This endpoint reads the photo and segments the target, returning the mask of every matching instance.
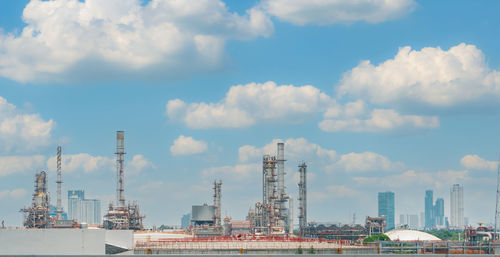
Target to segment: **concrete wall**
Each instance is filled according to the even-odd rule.
[[[134,249],[134,234],[132,230],[105,230],[105,243],[108,244],[118,247],[131,250]]]
[[[86,255],[100,255],[105,254],[105,230],[81,229],[0,229],[0,255],[75,255],[79,254]]]

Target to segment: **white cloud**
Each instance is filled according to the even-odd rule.
[[[27,192],[26,190],[22,188],[17,188],[19,189],[9,190],[0,191],[0,199],[7,198],[11,198],[18,199],[22,197],[27,194]]]
[[[291,160],[302,160],[299,158],[320,158],[326,161],[334,161],[336,157],[336,152],[333,150],[326,149],[322,147],[317,144],[308,142],[305,138],[291,138],[284,141],[279,139],[274,139],[268,144],[260,148],[253,146],[249,145],[245,145],[239,148],[238,152],[239,156],[239,160],[242,162],[253,161],[257,161],[261,159],[264,154],[277,155],[277,142],[284,142],[285,152],[285,158]]]
[[[240,164],[233,166],[229,166],[213,167],[202,170],[202,174],[205,178],[218,179],[222,179],[223,181],[230,180],[238,180],[236,181],[246,180],[248,183],[248,179],[252,179],[258,178],[261,174],[261,165],[257,164]]]
[[[326,187],[326,191],[328,192],[328,196],[331,198],[347,198],[356,196],[358,193],[357,191],[344,185],[331,185]]]
[[[180,135],[174,142],[172,146],[170,148],[171,153],[175,156],[178,155],[186,155],[197,154],[205,152],[208,148],[207,143],[203,141],[199,141],[194,139],[191,137],[185,137],[184,135]]]
[[[5,99],[0,96],[0,142],[4,145],[3,147],[7,152],[12,151],[20,152],[23,151],[30,151],[48,145],[51,140],[51,133],[55,124],[52,120],[46,121],[41,118],[39,114],[24,114],[17,110],[16,106],[10,103]]]
[[[497,102],[500,98],[500,72],[489,68],[485,60],[484,54],[473,45],[469,45],[462,43],[445,51],[440,48],[427,47],[420,50],[413,50],[409,47],[402,47],[394,58],[386,61],[376,66],[367,61],[363,61],[355,68],[344,74],[338,90],[338,95],[343,96],[347,95],[364,99],[375,104],[385,104],[397,105],[413,103],[436,107],[448,107],[460,105],[467,103],[480,103]]]
[[[315,173],[311,172],[307,172],[306,175],[306,180],[307,182],[311,182],[315,180],[317,176],[316,175]],[[300,173],[298,172],[294,172],[293,175],[292,179],[294,183],[294,184],[298,184],[300,181]]]
[[[415,5],[414,0],[353,0],[349,1],[337,0],[263,0],[261,5],[266,11],[280,19],[298,25],[316,24],[321,25],[325,25],[339,23],[350,23],[360,21],[364,21],[370,23],[378,23],[400,17],[412,11]]]
[[[460,162],[465,168],[473,170],[488,170],[493,171],[497,170],[498,166],[498,162],[493,161],[489,161],[482,158],[475,154],[473,155],[467,155],[462,158]]]
[[[411,187],[420,186],[431,187],[440,189],[441,188],[450,186],[451,184],[462,183],[469,179],[467,170],[449,170],[434,172],[417,172],[413,170],[408,170],[401,173],[387,176],[367,177],[354,177],[353,180],[364,186],[379,186],[391,188]]]
[[[33,0],[24,8],[23,21],[27,24],[19,35],[7,34],[0,34],[0,75],[22,82],[45,80],[58,80],[71,79],[72,73],[89,73],[104,74],[108,72],[118,72],[125,76],[131,74],[146,76],[153,74],[170,77],[180,73],[187,73],[216,68],[222,61],[226,40],[247,40],[272,34],[274,27],[268,16],[258,8],[249,9],[243,16],[230,12],[221,0],[197,0],[171,1],[153,0],[144,6],[138,0],[85,0],[45,1]],[[90,62],[93,67],[82,70]],[[78,75],[83,78],[88,74]]]
[[[144,170],[149,169],[156,169],[156,166],[150,161],[141,154],[138,154],[133,156],[132,160],[128,161],[125,166],[126,171],[130,173],[139,173]]]
[[[396,111],[391,109],[373,109],[366,119],[354,118],[326,119],[319,123],[319,128],[324,131],[331,132],[347,131],[354,132],[380,132],[401,129],[423,129],[436,128],[440,126],[439,118],[436,116],[402,115]],[[327,116],[339,115],[337,110],[331,110],[324,115]]]
[[[80,154],[62,155],[61,169],[63,173],[67,172],[69,173],[77,171],[82,171],[86,173],[98,171],[116,171],[116,159],[104,156],[94,156],[87,153],[78,153]],[[132,174],[140,173],[142,171],[149,168],[154,169],[157,167],[141,154],[138,154],[133,156],[131,160],[126,161],[124,165],[125,172]],[[57,156],[52,156],[47,160],[46,165],[50,171],[56,171],[57,165]]]
[[[335,150],[324,148],[317,144],[310,142],[303,138],[291,138],[284,141],[280,139],[275,139],[261,148],[250,145],[245,145],[240,147],[238,151],[240,162],[248,162],[259,163],[264,154],[277,155],[277,142],[284,142],[285,155],[285,159],[293,163],[298,161],[307,160],[307,162],[323,169],[328,172],[339,171],[355,172],[376,171],[397,171],[404,168],[404,164],[400,162],[393,162],[387,157],[373,152],[353,153],[344,154],[339,156]],[[293,177],[298,176],[294,174]]]
[[[100,170],[114,170],[115,164],[115,159],[107,157],[101,156],[93,156],[87,153],[79,153],[81,154],[66,155],[62,155],[61,168],[63,172],[72,172],[77,171],[92,172]],[[56,163],[57,157],[53,156],[47,160],[47,166],[50,171],[56,171]]]
[[[45,167],[45,157],[41,155],[37,155],[33,156],[8,156],[0,157],[0,176],[4,176],[17,173],[30,172],[34,173],[41,170]]]
[[[244,85],[231,86],[224,99],[217,103],[192,103],[188,104],[178,99],[172,100],[167,103],[166,110],[166,114],[171,120],[183,122],[190,128],[198,129],[215,128],[232,128],[247,127],[253,125],[258,122],[276,122],[297,123],[307,119],[313,114],[326,110],[329,105],[333,104],[333,100],[329,96],[312,86],[304,86],[282,85],[278,86],[275,82],[270,81],[263,83],[251,83]]]
[[[329,168],[332,169],[336,169],[340,168],[348,172],[380,171],[395,171],[400,170],[404,168],[404,164],[400,162],[393,162],[386,157],[382,155],[376,153],[370,152],[365,152],[361,153],[350,153],[341,155],[338,161]]]

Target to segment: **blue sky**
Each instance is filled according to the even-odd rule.
[[[59,1],[3,1],[0,18],[0,202],[0,217],[8,225],[19,225],[22,219],[17,210],[30,203],[34,173],[48,168],[53,202],[55,198],[54,157],[57,145],[64,147],[63,177],[65,190],[83,188],[88,196],[101,199],[105,208],[115,194],[114,151],[116,130],[125,130],[126,158],[126,199],[138,201],[149,225],[179,224],[181,215],[190,211],[190,206],[211,201],[211,181],[223,179],[223,213],[236,219],[243,219],[251,205],[260,199],[260,159],[263,153],[274,154],[276,141],[285,142],[287,192],[296,197],[297,191],[296,170],[300,160],[309,163],[309,220],[347,222],[355,212],[359,222],[367,215],[377,215],[376,192],[391,190],[396,193],[396,215],[423,213],[425,189],[434,189],[436,197],[445,198],[445,216],[449,215],[449,189],[453,183],[463,184],[465,193],[465,215],[472,222],[493,222],[499,138],[500,65],[498,3],[494,1],[369,1],[323,2],[270,0],[254,1],[133,1]]]

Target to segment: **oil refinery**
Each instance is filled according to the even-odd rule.
[[[363,239],[385,233],[386,217],[366,217],[364,225],[356,224],[331,224],[308,222],[307,215],[307,162],[300,162],[297,168],[299,180],[297,186],[298,194],[295,198],[287,192],[285,185],[285,143],[279,142],[276,146],[276,153],[267,153],[262,157],[261,200],[250,206],[247,216],[242,221],[222,216],[223,190],[223,181],[215,179],[212,185],[213,203],[192,205],[189,225],[184,229],[161,231],[144,228],[143,221],[146,216],[141,212],[137,201],[126,202],[124,184],[126,168],[124,164],[125,146],[124,131],[116,131],[116,200],[109,203],[109,207],[103,218],[102,224],[92,226],[77,219],[63,219],[61,195],[62,173],[62,147],[57,147],[57,193],[56,216],[50,216],[50,198],[46,171],[36,172],[31,205],[20,209],[24,216],[23,228],[14,228],[0,229],[0,250],[0,254],[91,254],[95,255],[124,253],[135,254],[295,254],[307,249],[312,253],[333,254],[365,254],[394,253],[394,245],[382,244],[376,245],[364,244]],[[417,235],[420,239],[416,241],[409,240],[411,247],[406,249],[406,253],[436,253],[446,248],[448,253],[491,253],[496,246],[492,243],[492,229],[482,227],[477,230],[468,227],[465,234],[469,243],[461,245],[447,243],[446,247],[436,238],[423,232]],[[415,237],[415,231],[395,230],[385,234],[397,241]],[[297,212],[298,226],[294,225],[294,199],[298,200]],[[28,240],[39,243],[27,245],[23,244]]]

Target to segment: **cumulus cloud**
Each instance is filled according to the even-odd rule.
[[[114,158],[103,156],[96,156],[86,153],[78,153],[80,154],[62,155],[61,166],[62,172],[67,172],[69,173],[77,171],[82,171],[86,173],[101,171],[115,171],[116,167],[116,159]],[[153,169],[157,167],[141,154],[138,154],[133,156],[131,160],[126,161],[124,168],[126,172],[132,173],[139,173],[144,170],[149,168]],[[47,166],[50,171],[57,171],[57,156],[53,156],[48,159],[46,163]]]
[[[144,170],[149,169],[156,169],[156,166],[150,161],[141,154],[138,154],[133,156],[132,160],[131,160],[127,162],[125,167],[128,173],[139,173]]]
[[[277,143],[284,142],[285,152],[286,157],[292,160],[296,160],[302,158],[319,158],[323,159],[327,161],[331,161],[335,160],[336,156],[336,152],[333,150],[326,149],[322,147],[317,144],[308,142],[305,138],[291,138],[284,141],[280,139],[274,139],[268,144],[260,148],[255,146],[250,145],[246,145],[242,146],[238,149],[239,159],[242,162],[253,161],[257,161],[261,159],[264,154],[277,155]]]
[[[493,171],[497,170],[499,163],[494,161],[489,161],[482,158],[475,154],[472,155],[467,155],[462,158],[460,162],[462,166],[466,168],[466,169],[477,170],[488,170]]]
[[[350,23],[360,21],[364,21],[370,23],[378,23],[400,17],[412,11],[415,5],[414,0],[357,0],[353,1],[331,0],[263,0],[261,5],[265,10],[279,19],[285,21],[298,25],[305,25],[310,24],[325,25],[339,23]]]
[[[9,190],[0,191],[0,199],[7,198],[11,198],[18,199],[22,197],[27,194],[27,192],[26,190],[22,188],[17,188],[19,189]]]
[[[306,180],[307,182],[311,182],[315,180],[316,178],[316,174],[312,172],[308,171],[306,174]],[[298,172],[294,172],[296,173],[293,173],[292,179],[295,184],[298,184],[300,181],[300,173]]]
[[[436,116],[403,115],[392,109],[373,109],[366,118],[353,118],[325,119],[319,123],[319,128],[324,131],[331,132],[347,131],[352,132],[377,132],[390,131],[400,129],[425,129],[436,128],[440,126],[439,118]],[[330,117],[335,110],[331,111],[324,116],[330,115]]]
[[[422,186],[431,187],[439,189],[457,183],[462,183],[469,179],[467,170],[449,170],[434,172],[417,172],[413,170],[408,170],[401,173],[387,176],[367,177],[355,177],[352,179],[362,186],[375,185],[390,188],[413,187],[417,185]]]
[[[484,54],[475,46],[462,43],[447,50],[443,50],[438,47],[427,47],[420,50],[412,50],[409,46],[400,48],[396,56],[378,65],[374,65],[368,61],[363,61],[356,67],[344,74],[338,89],[338,97],[347,96],[358,97],[375,104],[388,105],[399,105],[411,103],[434,107],[450,107],[470,103],[497,102],[500,98],[500,72],[489,68],[485,60]]]
[[[27,172],[31,172],[34,173],[44,168],[45,166],[45,157],[41,155],[36,155],[34,156],[6,156],[0,157],[0,176],[6,176],[12,174]]]
[[[178,155],[188,155],[197,154],[205,152],[208,148],[207,143],[203,141],[199,141],[194,139],[191,137],[185,137],[184,135],[180,135],[174,142],[172,146],[170,148],[171,153],[175,156]]]
[[[65,172],[83,171],[87,173],[96,171],[101,170],[113,170],[115,166],[115,159],[107,157],[101,156],[93,156],[87,153],[79,153],[81,154],[66,155],[62,155],[61,166],[62,171]],[[56,171],[57,167],[57,157],[53,156],[47,160],[47,166],[50,171]]]
[[[202,170],[202,175],[206,178],[226,179],[235,180],[239,180],[239,181],[248,179],[257,178],[261,173],[261,169],[262,169],[261,165],[257,164],[239,164],[234,166],[229,166],[213,167]]]
[[[395,171],[400,170],[404,168],[404,164],[400,162],[393,162],[388,158],[382,155],[376,153],[370,152],[364,152],[362,153],[350,153],[341,155],[338,161],[330,168],[340,168],[348,172],[353,172],[376,171]]]
[[[41,118],[39,114],[24,114],[19,111],[16,106],[10,103],[4,98],[0,97],[0,141],[3,145],[3,147],[7,152],[12,151],[18,152],[23,151],[30,151],[47,145],[52,141],[51,132],[55,125],[52,120],[46,121]]]
[[[353,197],[357,195],[358,195],[358,191],[355,190],[344,185],[331,185],[326,187],[326,192],[328,192],[328,196],[331,198],[344,198]]]
[[[27,24],[19,35],[9,34],[0,34],[0,75],[21,82],[45,80],[67,80],[79,73],[82,78],[92,73],[118,72],[123,75],[149,76],[153,74],[166,77],[219,67],[224,55],[224,45],[227,40],[247,40],[272,34],[274,26],[266,13],[259,8],[252,8],[243,15],[231,13],[221,0],[196,0],[174,1],[153,0],[143,6],[139,0],[109,0],[105,1],[91,0],[81,1],[77,0],[51,1],[31,0],[23,11],[23,21]]]
[[[377,171],[397,171],[404,168],[404,164],[400,162],[393,162],[387,157],[373,152],[353,153],[338,155],[336,151],[322,147],[303,138],[291,138],[286,140],[276,139],[262,147],[258,147],[250,145],[241,146],[238,151],[240,162],[260,162],[263,154],[277,155],[277,142],[284,142],[285,155],[285,159],[296,162],[297,161],[305,160],[321,167],[328,172],[339,171],[354,172]]]
[[[315,87],[308,85],[304,86],[282,85],[278,86],[275,82],[269,81],[264,83],[251,83],[244,85],[232,86],[226,94],[225,98],[216,103],[192,103],[188,104],[179,99],[170,100],[167,104],[166,109],[166,114],[171,120],[183,122],[190,128],[198,129],[213,128],[232,128],[247,127],[253,125],[258,122],[275,122],[279,121],[287,123],[299,122],[305,120],[311,115],[325,110],[332,103],[332,99],[327,95]]]

